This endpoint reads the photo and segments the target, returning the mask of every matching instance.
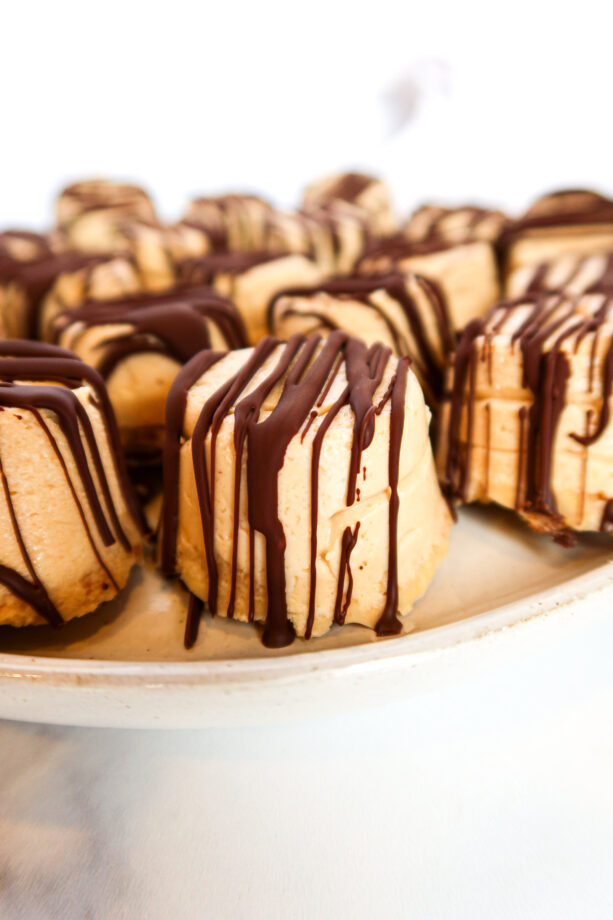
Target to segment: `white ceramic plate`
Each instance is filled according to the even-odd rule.
[[[197,646],[187,653],[182,644],[187,596],[178,584],[165,583],[151,566],[135,572],[123,597],[58,631],[43,626],[20,630],[0,627],[0,717],[69,724],[138,727],[199,727],[284,720],[375,704],[414,693],[483,668],[595,616],[613,615],[613,555],[610,537],[588,535],[571,552],[531,533],[510,514],[494,509],[464,509],[453,532],[450,552],[426,595],[405,619],[402,636],[378,641],[371,631],[358,627],[335,628],[323,639],[296,642],[288,649],[273,652],[263,647],[256,627],[204,616]]]

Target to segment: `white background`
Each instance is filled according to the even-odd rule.
[[[433,196],[460,200],[475,197],[517,207],[544,190],[566,184],[597,184],[611,191],[611,14],[603,2],[569,4],[520,0],[512,4],[383,0],[371,4],[315,0],[302,4],[266,0],[250,3],[129,2],[114,0],[97,5],[61,0],[53,3],[27,2],[3,5],[1,14],[2,166],[0,173],[0,219],[5,223],[41,223],[49,216],[53,193],[63,182],[83,174],[108,174],[141,179],[155,192],[166,215],[178,213],[189,193],[248,186],[291,204],[308,178],[348,164],[375,169],[390,178],[404,207]],[[412,119],[394,134],[399,97],[418,99]]]
[[[613,624],[604,622],[460,685],[360,715],[271,728],[170,734],[0,725],[0,918],[302,918],[516,918],[604,920],[613,916],[613,667]],[[165,215],[174,216],[190,193],[249,186],[289,205],[307,178],[347,165],[376,169],[392,182],[402,207],[430,198],[489,201],[519,208],[541,191],[565,185],[596,185],[612,192],[611,18],[602,3],[360,3],[134,4],[23,3],[0,7],[1,160],[0,219],[3,225],[42,225],[50,219],[53,193],[63,182],[86,173],[139,178],[155,192]]]

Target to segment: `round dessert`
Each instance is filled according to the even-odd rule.
[[[472,318],[484,315],[487,310],[500,296],[500,288],[495,250],[492,244],[481,240],[455,245],[437,240],[419,243],[410,241],[405,236],[399,235],[370,244],[357,264],[357,273],[370,274],[392,271],[416,272],[438,283],[446,298],[451,321],[455,330],[461,330]]]
[[[613,250],[613,200],[598,193],[584,190],[564,190],[543,196],[532,205],[521,218],[510,223],[501,239],[505,265],[507,272],[512,272],[520,266],[539,264],[566,254],[587,255]]]
[[[461,244],[481,240],[496,244],[509,222],[509,218],[501,211],[470,205],[458,207],[447,207],[435,205],[424,205],[414,212],[404,226],[404,233],[408,239],[414,242],[426,242],[439,241],[443,243]]]
[[[181,366],[203,349],[232,349],[245,347],[247,340],[240,314],[230,301],[204,285],[156,294],[136,294],[111,300],[90,300],[56,315],[47,329],[49,339],[73,351],[85,362],[98,370],[106,381],[111,402],[117,418],[123,446],[130,451],[157,450],[164,442],[165,404],[169,389]]]
[[[182,222],[166,225],[156,219],[151,203],[142,190],[132,186],[119,186],[104,182],[78,183],[64,191],[58,202],[58,220],[62,228],[60,232],[73,250],[110,255],[124,254],[132,258],[137,265],[147,290],[161,290],[172,286],[174,282],[174,265],[177,260],[190,257],[201,257],[214,248],[206,228],[199,225]]]
[[[212,250],[241,252],[260,251],[267,247],[267,224],[273,208],[267,201],[254,195],[242,193],[235,193],[217,196],[199,197],[190,202],[183,222],[207,234]]]
[[[397,221],[393,213],[389,188],[381,179],[361,173],[352,172],[348,173],[332,175],[319,180],[308,187],[303,194],[303,207],[307,210],[325,208],[340,202],[349,204],[361,210],[366,217],[371,231],[376,234],[383,235],[394,233],[397,229]]]
[[[176,263],[180,260],[193,257],[202,257],[211,251],[211,244],[208,236],[203,230],[183,222],[167,225],[152,221],[148,221],[118,214],[112,221],[109,217],[106,239],[100,240],[97,248],[101,255],[116,256],[122,254],[131,259],[137,267],[145,288],[152,291],[164,290],[173,286],[175,281]]]
[[[275,211],[270,215],[267,233],[267,248],[274,251],[303,254],[313,260],[326,275],[351,273],[371,236],[367,217],[362,210],[342,201],[335,201],[324,207],[313,207],[296,212]]]
[[[485,318],[469,323],[458,344],[453,362],[450,399],[442,414],[442,429],[448,433],[439,440],[439,469],[450,494],[462,501],[494,501],[518,512],[534,530],[549,533],[565,546],[575,543],[574,531],[613,530],[613,424],[610,419],[613,384],[613,305],[603,293],[570,299],[562,294],[548,294],[497,303]]]
[[[64,349],[40,343],[4,340],[0,345],[0,609],[0,624],[18,626],[46,623],[56,625],[89,612],[119,593],[141,553],[142,519],[123,464],[115,421],[101,376]]]
[[[338,330],[323,343],[319,337],[292,336],[286,344],[266,337],[254,349],[198,355],[180,372],[168,398],[165,454],[162,565],[167,575],[178,573],[191,592],[215,614],[264,624],[263,643],[281,648],[297,636],[320,636],[334,624],[360,623],[384,635],[400,632],[399,612],[405,613],[424,592],[447,548],[451,517],[438,485],[428,435],[429,412],[407,356],[397,359],[380,343],[370,347]],[[195,641],[201,602],[191,603],[185,644]]]
[[[256,255],[261,253],[298,254],[313,260],[326,274],[350,272],[369,238],[369,226],[365,212],[353,205],[340,201],[299,211],[284,211],[272,208],[268,203],[252,196],[242,195],[228,195],[217,198],[201,198],[192,202],[185,218],[177,227],[186,228],[206,239],[210,250],[221,253],[247,253]]]
[[[117,222],[122,219],[131,218],[148,222],[156,222],[155,209],[147,193],[139,186],[100,179],[93,179],[77,182],[63,189],[58,198],[56,206],[57,225],[64,233],[72,248],[90,252],[108,252],[113,250]]]
[[[75,270],[95,262],[95,257],[63,250],[64,241],[60,235],[44,235],[25,231],[10,230],[0,233],[0,337],[7,338],[37,337],[39,311],[43,298],[61,273]]]
[[[286,255],[275,252],[258,253],[215,253],[200,259],[187,259],[176,265],[177,282],[182,285],[208,284],[231,299],[238,309],[245,326],[249,343],[256,344],[268,331],[267,311],[270,300],[279,291],[289,287],[316,284],[322,280],[323,274],[320,268],[310,259],[298,254]]]
[[[54,341],[53,322],[58,315],[77,308],[92,300],[113,300],[132,295],[144,293],[147,288],[145,279],[136,261],[129,256],[101,255],[84,265],[70,266],[56,277],[51,287],[43,299],[38,312],[38,337],[46,341]]]
[[[337,328],[357,335],[369,346],[378,341],[390,348],[396,356],[407,354],[412,358],[412,367],[425,392],[427,401],[432,409],[442,396],[447,358],[453,349],[455,342],[444,296],[436,283],[413,273],[401,274],[391,273],[387,275],[335,278],[313,287],[283,291],[274,296],[269,306],[269,330],[276,338],[287,339],[294,333],[327,335]]]

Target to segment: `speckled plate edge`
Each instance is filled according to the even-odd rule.
[[[124,727],[200,727],[249,724],[313,716],[328,711],[354,709],[422,691],[443,682],[495,664],[503,656],[535,640],[610,612],[613,608],[613,559],[560,585],[454,623],[384,641],[338,649],[310,651],[291,656],[186,662],[114,661],[38,657],[18,654],[0,654],[0,717],[67,724]]]

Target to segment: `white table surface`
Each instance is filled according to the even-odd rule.
[[[82,918],[208,918],[454,918],[601,919],[613,917],[613,610],[610,620],[583,628],[500,669],[408,701],[348,716],[282,726],[188,733],[94,730],[0,722],[0,917],[13,919]]]

